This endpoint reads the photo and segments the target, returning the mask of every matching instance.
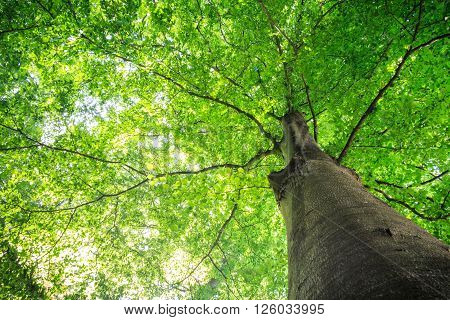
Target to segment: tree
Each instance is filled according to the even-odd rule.
[[[51,298],[287,298],[448,298],[449,244],[448,198],[446,60],[448,39],[446,3],[439,1],[219,1],[8,1],[0,4],[0,113],[0,206],[2,214],[2,240],[15,250],[17,264],[34,271],[33,276]],[[442,241],[436,240],[417,224]]]

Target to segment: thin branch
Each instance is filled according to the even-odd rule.
[[[228,107],[232,109],[238,113],[242,114],[254,122],[257,126],[260,132],[275,145],[278,144],[276,140],[270,133],[265,130],[262,124],[256,117],[251,114],[228,102],[215,97],[213,97],[209,95],[205,95],[201,94],[191,91],[187,90],[189,91],[186,91],[189,95],[208,100],[221,104]]]
[[[450,193],[450,191],[448,191],[442,202],[440,206],[440,207],[443,211],[445,209],[445,205],[448,197]]]
[[[38,210],[24,208],[20,206],[19,207],[26,212],[30,213],[41,212],[59,212],[64,211],[75,210],[85,206],[87,206],[100,201],[107,198],[116,197],[121,195],[127,192],[137,188],[148,182],[151,179],[147,178],[142,180],[138,183],[120,191],[115,193],[105,194],[107,193],[102,193],[101,195],[94,199],[77,205],[72,207],[59,208],[47,209],[36,209]]]
[[[228,279],[222,270],[219,268],[210,255],[208,255],[208,257],[211,262],[217,271],[221,274],[225,281],[225,284],[227,288],[232,294],[236,299],[240,299],[236,295],[231,289],[228,283]]]
[[[69,8],[69,10],[72,14],[74,18],[77,25],[78,25],[79,27],[80,23],[76,14],[75,10],[74,10],[72,2],[70,0],[66,0],[67,4]]]
[[[287,108],[288,112],[293,112],[293,102],[292,104],[293,97],[293,93],[292,86],[290,78],[291,74],[291,69],[286,61],[282,62],[284,74],[284,84],[286,91],[285,97],[286,97]],[[297,57],[299,47],[297,47],[293,41],[289,39],[285,33],[279,28],[268,11],[264,4],[262,0],[258,0],[261,6],[269,21],[271,28],[274,32],[277,31],[279,32],[286,38],[293,48],[294,52],[294,56]],[[277,35],[273,35],[273,39],[278,51],[278,55],[279,54],[281,58],[283,55],[283,51],[279,37]]]
[[[4,124],[0,123],[0,126],[12,131],[16,132],[23,136],[26,139],[30,141],[35,143],[36,145],[29,146],[26,148],[31,147],[40,146],[50,150],[63,152],[68,153],[87,158],[93,160],[105,163],[113,164],[117,164],[122,166],[142,175],[147,175],[147,173],[141,170],[135,168],[127,164],[125,164],[119,161],[109,160],[100,158],[92,155],[77,151],[65,148],[52,146],[44,143],[29,136],[20,129],[11,127]]]
[[[6,147],[0,147],[0,151],[8,151],[21,150],[33,148],[40,146],[37,144],[32,144],[34,145],[22,146]]]
[[[329,14],[339,5],[346,1],[347,0],[341,0],[336,2],[325,12],[325,13],[321,15],[315,24],[312,29],[314,34],[316,30],[324,18]]]
[[[209,1],[217,15],[219,23],[219,27],[222,38],[225,43],[231,47],[235,49],[239,49],[243,50],[239,46],[233,43],[228,40],[223,29],[223,24],[222,17],[215,3],[211,0]]]
[[[303,74],[301,76],[304,84],[307,98],[307,100],[312,117],[313,121],[314,135],[315,142],[318,143],[318,130],[317,121],[314,109],[311,102],[310,96],[309,87],[307,84]]]
[[[420,185],[424,185],[432,182],[438,179],[439,179],[445,175],[450,171],[447,170],[438,175],[428,180],[421,182]]]
[[[376,183],[382,185],[384,185],[397,188],[400,189],[406,188],[403,186],[392,183],[384,181],[379,180],[375,180]]]
[[[285,82],[284,80],[286,91],[286,100],[288,108],[288,112],[292,112],[293,110],[293,101],[292,103],[293,97],[293,91],[291,82],[290,77],[291,79],[291,73],[292,69],[291,68],[288,64],[287,62],[283,61],[283,66],[284,74]]]
[[[397,152],[401,150],[420,150],[435,149],[439,149],[446,148],[445,146],[437,147],[439,146],[435,146],[415,147],[409,147],[397,146],[399,147],[393,146],[386,146],[366,145],[354,145],[351,147],[356,148],[367,148],[384,149],[393,150],[391,151]]]
[[[318,116],[328,110],[326,109],[328,108],[324,108],[324,109],[316,113],[315,116],[318,117]],[[305,120],[306,124],[307,123],[312,120],[313,120],[312,116],[311,118]]]
[[[295,42],[291,40],[288,36],[277,24],[267,9],[265,5],[262,0],[258,0],[258,1],[268,20],[272,28],[280,33],[288,42],[292,47],[296,56],[297,53],[299,48],[295,43]]]
[[[222,72],[223,71],[216,66],[212,66],[213,70],[217,72],[220,76],[224,78],[230,83],[234,86],[235,86],[241,90],[243,95],[244,96],[252,101],[253,99],[247,92],[243,86],[234,79],[222,73]],[[246,68],[247,69],[248,66],[245,66],[244,70],[243,70],[244,72]],[[243,73],[242,71],[241,74]]]
[[[47,13],[48,13],[48,16],[49,14],[51,18],[54,19],[55,17],[48,8],[45,7],[40,0],[35,0],[38,5]]]
[[[420,0],[419,6],[419,10],[418,19],[417,23],[416,23],[412,39],[413,43],[416,39],[419,31],[422,18],[423,10],[423,4],[424,0]]]
[[[229,260],[228,260],[227,256],[224,251],[219,242],[217,245],[217,247],[220,251],[222,254],[223,258],[222,262],[223,261],[226,263],[224,264],[229,264]],[[236,285],[236,282],[234,276],[233,278],[233,274],[230,274],[230,277],[233,284],[238,294],[241,298],[242,300],[242,295],[240,290],[239,289],[239,285]],[[233,217],[234,220],[237,221],[236,217]]]
[[[420,49],[431,45],[437,41],[443,39],[448,38],[450,37],[450,33],[446,33],[435,37],[415,47],[410,50],[413,52],[414,52]]]
[[[387,194],[387,193],[382,190],[374,188],[372,189],[383,195],[388,201],[396,203],[401,205],[417,216],[425,220],[432,221],[443,220],[447,219],[450,215],[449,214],[443,215],[439,217],[430,217],[423,214],[419,212],[413,207],[411,206],[407,203],[401,200],[393,198]]]
[[[419,6],[419,11],[418,20],[416,24],[412,38],[411,44],[406,51],[396,69],[394,73],[385,86],[381,88],[376,96],[372,101],[367,109],[361,117],[356,125],[351,132],[345,145],[343,149],[337,158],[337,162],[340,163],[347,153],[357,133],[360,129],[367,118],[375,109],[379,100],[383,97],[384,93],[393,85],[394,81],[398,78],[403,67],[405,63],[408,58],[413,52],[417,50],[413,50],[412,43],[416,40],[420,26],[423,9],[423,0],[421,0]]]
[[[77,209],[73,209],[72,212],[69,217],[68,221],[65,226],[61,234],[56,240],[50,248],[36,259],[39,261],[40,260],[49,254],[56,246],[60,241],[65,234],[75,215]]]
[[[356,125],[351,132],[344,147],[341,152],[337,159],[340,163],[347,153],[351,145],[354,140],[357,133],[361,128],[363,124],[367,118],[375,109],[379,100],[380,100],[388,89],[393,85],[394,81],[398,78],[403,67],[408,58],[415,52],[422,48],[426,47],[432,44],[441,39],[444,39],[450,37],[450,32],[436,37],[415,47],[410,46],[402,58],[396,69],[394,73],[385,86],[381,88],[376,96],[372,101],[367,109],[361,117]]]
[[[23,31],[29,30],[40,27],[40,25],[34,25],[26,27],[13,28],[15,29],[0,30],[0,36],[7,33],[11,33]]]
[[[265,114],[279,121],[282,121],[283,117],[282,116],[278,116],[273,112],[268,112]],[[327,110],[327,108],[325,108],[314,115],[317,117],[318,116]],[[313,120],[312,116],[311,118],[304,120],[307,122],[311,121],[312,120]]]
[[[374,74],[376,70],[382,61],[387,57],[387,53],[392,45],[394,41],[394,38],[390,39],[384,48],[381,54],[378,58],[376,62],[372,68],[366,73],[365,78],[370,79]]]
[[[225,229],[234,216],[237,210],[237,203],[235,203],[233,207],[230,215],[227,219],[222,225],[219,231],[218,232],[215,240],[211,245],[208,251],[200,260],[190,272],[181,280],[176,283],[181,283],[183,282],[191,276],[198,268],[203,262],[205,259],[209,257],[211,253],[218,244],[223,233]]]
[[[375,182],[381,185],[384,185],[393,187],[401,189],[406,189],[412,187],[416,187],[425,185],[434,181],[441,178],[449,172],[448,170],[447,170],[436,176],[433,176],[433,178],[423,181],[419,183],[412,183],[408,185],[404,186],[402,186],[388,182],[379,180],[375,180]]]

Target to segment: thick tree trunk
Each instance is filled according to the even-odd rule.
[[[271,173],[269,179],[285,221],[287,230],[289,281],[288,299],[441,299],[450,298],[450,256],[449,247],[439,241],[368,192],[358,180],[357,176],[351,170],[339,165],[319,148],[308,132],[307,126],[301,114],[296,112],[286,115],[282,120],[285,134],[282,149],[287,165],[282,171]]]

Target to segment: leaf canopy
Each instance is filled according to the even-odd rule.
[[[287,258],[284,226],[266,176],[285,165],[276,148],[283,135],[277,118],[290,110],[302,110],[310,121],[311,133],[315,122],[320,145],[330,155],[338,158],[358,122],[384,86],[398,73],[355,134],[341,163],[354,169],[374,194],[445,242],[450,243],[447,197],[449,188],[448,171],[448,7],[445,1],[244,1],[240,0],[98,1],[4,0],[0,5],[0,187],[1,267],[18,276],[28,269],[49,298],[137,298],[254,299],[284,299],[287,292]],[[39,296],[25,293],[20,279],[1,278],[2,283],[16,283],[0,288],[0,298],[34,298]],[[4,261],[14,247],[14,263]]]

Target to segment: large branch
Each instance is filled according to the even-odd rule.
[[[186,175],[195,175],[206,172],[222,168],[240,169],[238,168],[247,169],[255,162],[278,151],[278,143],[274,148],[267,150],[263,150],[257,153],[244,164],[237,164],[227,163],[214,165],[196,170],[183,170],[156,174],[149,178],[146,178],[135,184],[127,188],[114,193],[101,193],[98,197],[91,200],[74,206],[61,208],[43,209],[30,209],[18,206],[26,212],[57,212],[73,210],[81,208],[103,200],[109,198],[117,197],[122,195],[143,185],[152,180],[160,178],[169,176]]]
[[[344,147],[341,152],[337,159],[340,163],[347,153],[350,147],[353,142],[358,131],[359,131],[370,114],[373,113],[379,101],[384,95],[387,90],[392,86],[395,80],[399,77],[400,73],[406,62],[409,57],[415,52],[436,42],[436,41],[450,37],[450,32],[436,37],[429,40],[415,47],[410,46],[403,56],[394,73],[386,84],[379,91],[359,120],[358,122],[351,132]]]
[[[217,97],[214,97],[208,94],[199,93],[188,88],[173,78],[157,70],[152,69],[145,65],[141,63],[136,62],[130,59],[103,48],[99,46],[91,39],[84,34],[81,34],[81,37],[94,44],[101,49],[106,53],[122,60],[128,62],[132,63],[138,67],[148,71],[155,75],[179,88],[183,92],[192,96],[202,99],[208,100],[225,106],[243,115],[252,121],[256,124],[260,132],[267,138],[276,146],[277,141],[269,132],[265,130],[261,122],[254,116],[250,113],[243,110],[230,102],[224,100]]]

